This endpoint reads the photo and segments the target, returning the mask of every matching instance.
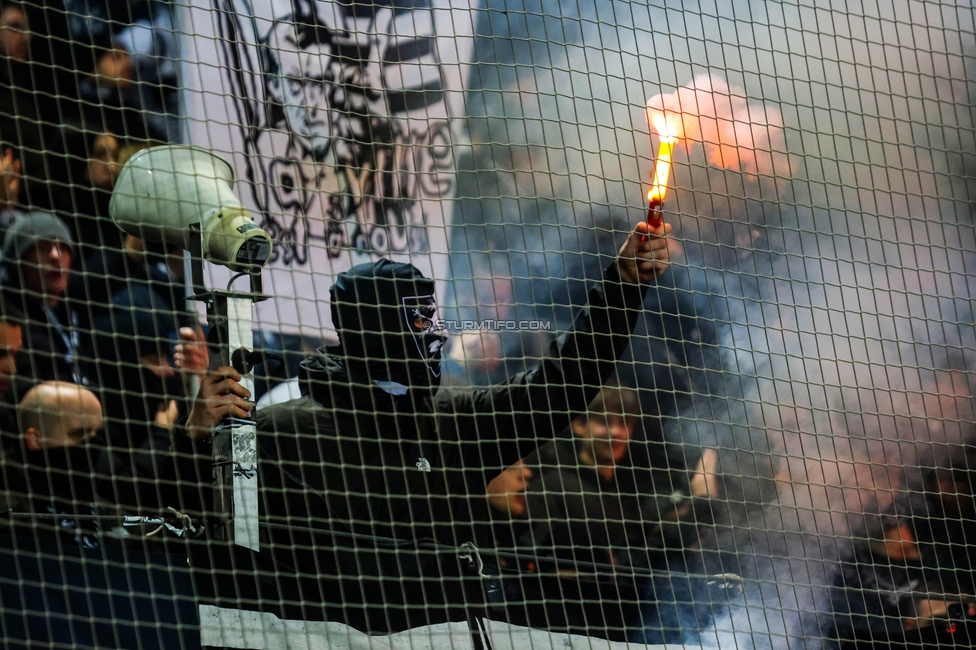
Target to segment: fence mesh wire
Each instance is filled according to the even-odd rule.
[[[4,527],[0,532],[0,627],[7,647],[194,648],[473,648],[695,646],[764,648],[967,647],[976,617],[976,499],[973,391],[976,12],[968,1],[630,3],[623,0],[219,0],[191,4],[153,0],[3,0],[0,4],[0,398]],[[670,154],[664,201],[648,204],[652,175]],[[643,226],[657,206],[667,227]]]

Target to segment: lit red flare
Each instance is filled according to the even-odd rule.
[[[659,135],[660,141],[652,179],[652,183],[647,195],[649,205],[647,219],[648,225],[653,229],[658,228],[661,224],[663,216],[663,203],[667,193],[670,176],[673,152],[676,143],[678,139],[675,130],[662,115],[659,120],[655,120],[655,129]]]
[[[652,184],[647,195],[649,201],[663,203],[667,192],[671,168],[672,158],[674,146],[676,141],[676,137],[662,137],[658,151],[652,178]]]

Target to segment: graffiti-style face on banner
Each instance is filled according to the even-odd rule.
[[[247,134],[249,177],[255,179],[255,199],[264,218],[262,225],[276,241],[276,262],[288,265],[306,265],[309,247],[325,249],[330,258],[349,250],[378,255],[429,252],[424,201],[437,201],[454,194],[454,159],[432,8],[428,2],[357,4],[292,0],[289,11],[256,28],[258,58],[265,100]]]
[[[463,84],[473,50],[473,23],[477,16],[468,0],[214,0],[210,3],[193,3],[186,9],[195,29],[186,41],[196,63],[186,80],[191,142],[227,155],[239,180],[235,190],[256,221],[274,240],[273,258],[264,271],[270,299],[256,304],[256,317],[274,329],[295,333],[319,332],[327,338],[334,330],[322,293],[342,270],[383,257],[411,263],[430,277],[446,279],[449,230],[456,186],[455,134],[464,134]]]
[[[328,29],[316,29],[313,25],[278,22],[268,35],[268,62],[271,69],[267,79],[270,96],[282,106],[286,127],[301,152],[318,161],[324,161],[330,149],[336,131],[333,125],[344,119],[342,89],[342,67],[335,55],[335,48]]]

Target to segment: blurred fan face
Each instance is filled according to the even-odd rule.
[[[577,427],[577,434],[582,438],[585,448],[589,450],[595,462],[600,465],[612,465],[622,460],[627,453],[635,424],[634,419],[612,414],[603,416],[591,416],[587,422]]]
[[[40,242],[25,256],[22,270],[24,286],[29,291],[50,296],[59,297],[64,295],[69,281],[72,258],[70,248],[65,243],[46,240]]]
[[[0,53],[11,59],[26,61],[29,57],[29,46],[30,36],[28,20],[21,8],[9,6],[0,11]]]
[[[20,326],[10,324],[0,321],[0,395],[4,394],[11,388],[12,380],[17,373],[16,356],[22,345],[22,331]]]
[[[111,133],[103,133],[96,138],[93,144],[91,157],[88,164],[88,174],[93,186],[108,190],[113,189],[120,173],[120,166],[118,161],[120,150],[120,144],[117,138]]]
[[[914,562],[921,560],[921,555],[913,532],[907,524],[901,523],[890,526],[884,530],[884,540],[872,540],[869,545],[876,554],[889,558],[892,560]]]
[[[42,446],[48,448],[62,448],[73,447],[84,443],[96,436],[103,426],[103,418],[100,411],[91,411],[93,412],[67,414],[61,418],[57,425],[50,428],[42,439]]]

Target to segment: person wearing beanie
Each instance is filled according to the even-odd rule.
[[[19,372],[36,383],[53,380],[68,381],[84,385],[89,382],[81,366],[81,353],[84,347],[75,312],[65,299],[75,247],[70,231],[60,219],[49,212],[32,211],[18,217],[6,234],[0,254],[0,284],[7,305],[23,312],[25,319],[23,347],[18,358]]]
[[[70,255],[74,254],[74,243],[70,230],[60,219],[50,212],[36,210],[25,214],[16,219],[7,232],[0,257],[4,266],[10,263],[18,263],[27,259],[28,255],[42,242],[50,242],[62,244]]]
[[[668,224],[653,230],[641,223],[629,236],[571,330],[555,341],[539,365],[496,386],[471,392],[440,389],[440,360],[445,339],[436,314],[434,283],[411,265],[382,260],[354,267],[339,275],[329,294],[339,345],[324,349],[302,363],[302,398],[257,411],[259,489],[262,543],[258,561],[272,565],[273,572],[255,571],[256,587],[266,608],[272,593],[301,604],[301,612],[289,612],[284,604],[278,615],[341,621],[370,633],[382,633],[450,620],[463,620],[464,584],[455,553],[432,552],[431,542],[455,549],[463,544],[492,545],[492,519],[510,514],[489,504],[485,486],[493,476],[563,430],[592,401],[626,349],[642,308],[647,286],[669,267]],[[183,430],[173,441],[186,452],[193,441],[197,452],[223,417],[246,417],[252,406],[235,370],[225,366],[204,378],[198,399]],[[239,602],[242,595],[255,587],[214,582],[215,598]],[[197,562],[212,562],[213,554],[204,554]]]

